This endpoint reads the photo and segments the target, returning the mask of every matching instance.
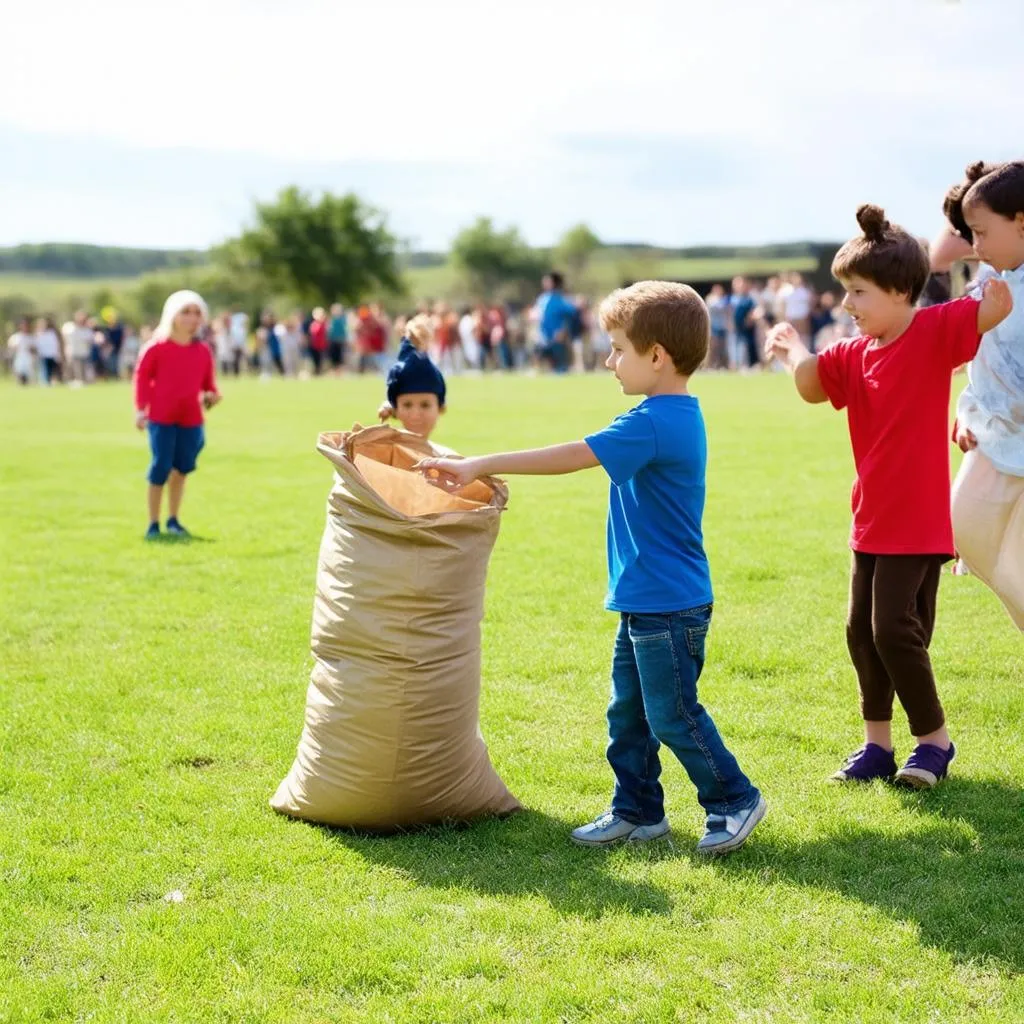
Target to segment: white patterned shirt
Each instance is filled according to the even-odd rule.
[[[984,335],[975,358],[968,368],[969,384],[959,398],[957,409],[957,422],[976,437],[979,449],[1001,473],[1024,477],[1024,264],[1014,270],[1002,272],[1001,277],[1008,283],[1013,299],[1013,309],[1006,319]]]

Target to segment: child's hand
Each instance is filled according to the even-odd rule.
[[[137,429],[141,431],[147,427],[148,423],[148,418],[145,411],[139,411],[136,413],[135,424]]]
[[[209,410],[210,409],[221,401],[222,396],[215,392],[209,391],[202,394],[202,403],[205,409]]]
[[[381,404],[378,410],[378,416],[381,422],[386,422],[394,415],[394,411],[391,405],[386,401]]]
[[[979,303],[977,330],[983,334],[992,329],[1004,320],[1013,309],[1013,299],[1008,283],[1002,278],[994,277],[986,280],[983,286],[982,297]]]
[[[454,491],[471,483],[483,474],[479,459],[426,458],[417,463],[413,469],[422,473],[431,484],[447,491]]]
[[[765,346],[765,355],[770,358],[775,357],[790,365],[797,361],[802,357],[810,354],[796,329],[787,322],[781,322],[772,328],[768,333]]]
[[[977,447],[977,440],[971,431],[964,429],[958,429],[957,434],[956,441],[962,452],[966,453]]]

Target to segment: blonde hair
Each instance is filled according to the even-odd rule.
[[[434,337],[434,328],[431,316],[427,314],[418,314],[411,319],[406,326],[405,335],[418,351],[423,351]]]
[[[644,355],[657,343],[669,354],[678,373],[689,376],[702,364],[707,354],[710,334],[710,319],[705,303],[693,288],[685,284],[663,281],[643,281],[611,293],[600,306],[599,317],[603,330],[621,329],[637,351]]]
[[[209,316],[207,304],[197,292],[190,290],[181,290],[171,294],[165,302],[159,323],[154,333],[154,337],[162,339],[170,338],[173,332],[174,320],[179,313],[188,306],[193,305],[199,309],[204,323],[208,320]]]

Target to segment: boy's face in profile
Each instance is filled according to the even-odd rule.
[[[871,280],[858,275],[838,279],[846,292],[841,306],[852,318],[859,331],[871,337],[881,337],[905,316],[910,301],[907,295],[886,290]]]
[[[432,393],[409,393],[398,396],[395,414],[405,430],[428,439],[434,429],[443,410],[436,395]]]
[[[644,354],[640,354],[621,328],[612,328],[610,333],[611,350],[605,364],[615,375],[622,387],[623,394],[628,395],[647,394],[655,382],[656,373],[654,364],[656,347]]]

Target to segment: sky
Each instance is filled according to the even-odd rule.
[[[856,233],[855,208],[866,200],[884,206],[891,219],[927,236],[941,227],[941,197],[970,161],[1024,157],[1024,4],[1019,0],[629,0],[517,0],[367,0],[178,0],[173,5],[99,0],[92,3],[7,0],[4,20],[18,44],[5,47],[0,106],[0,245],[53,241],[156,247],[207,247],[241,230],[254,206],[287,185],[355,193],[387,213],[392,231],[417,249],[445,249],[458,230],[482,214],[519,229],[533,245],[551,245],[569,225],[586,221],[605,242],[639,241],[668,246],[842,239]]]

